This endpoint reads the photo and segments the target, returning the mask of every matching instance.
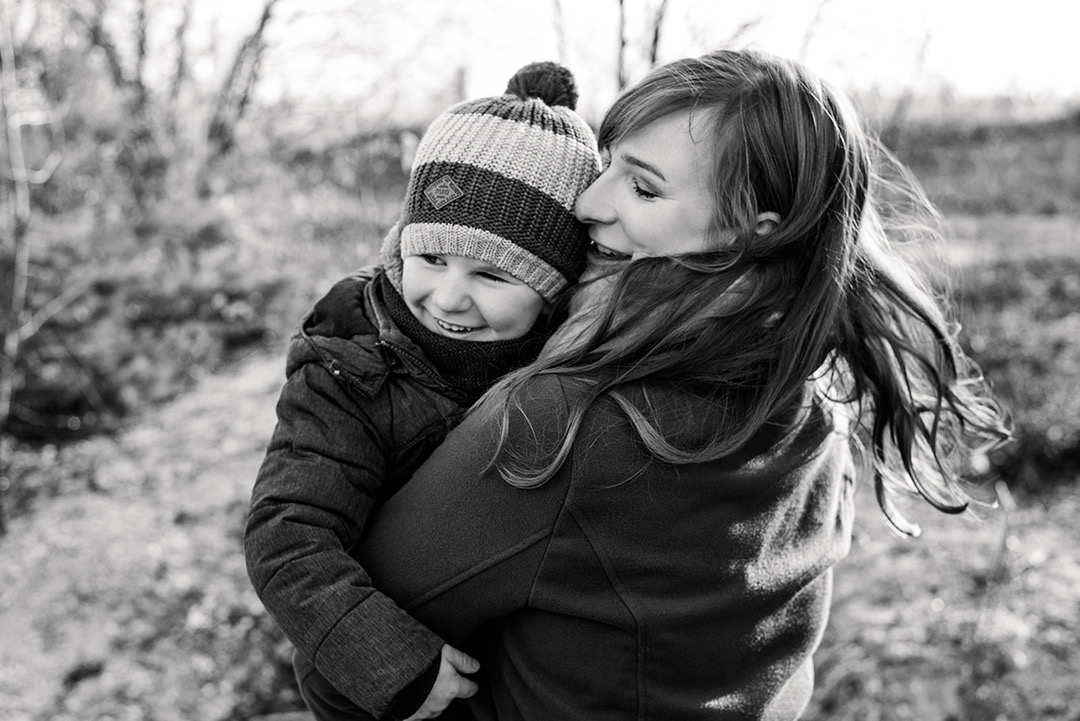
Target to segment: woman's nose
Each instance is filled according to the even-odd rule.
[[[614,219],[613,209],[607,198],[607,191],[606,173],[601,173],[592,184],[585,189],[576,200],[574,207],[575,216],[583,223],[611,223]]]
[[[448,312],[460,312],[468,309],[470,301],[467,282],[461,275],[451,272],[447,272],[442,275],[432,293],[432,300],[439,309]]]

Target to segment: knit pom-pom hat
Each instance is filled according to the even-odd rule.
[[[573,215],[574,201],[599,173],[599,158],[595,136],[583,119],[574,112],[578,94],[571,72],[557,63],[544,62],[527,65],[512,77],[504,95],[462,102],[434,119],[417,148],[400,222],[383,243],[383,260],[391,280],[400,291],[400,263],[403,258],[427,253],[458,255],[486,261],[526,283],[550,302],[584,270],[587,230]]]

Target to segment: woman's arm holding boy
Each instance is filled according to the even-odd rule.
[[[569,461],[552,481],[530,490],[512,486],[488,466],[498,445],[499,419],[473,412],[455,428],[403,488],[373,514],[363,540],[354,551],[381,590],[452,644],[459,643],[486,623],[526,607],[549,542],[564,509],[569,489]],[[565,399],[560,381],[545,377],[532,382],[522,395],[522,410],[510,416],[509,436],[537,438],[537,447],[544,447],[565,421]]]

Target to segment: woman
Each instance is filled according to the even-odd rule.
[[[660,67],[616,101],[599,128],[605,170],[576,203],[577,216],[588,224],[598,260],[565,330],[539,361],[501,381],[378,515],[359,552],[377,585],[452,644],[479,656],[481,692],[468,703],[480,719],[796,719],[813,688],[812,656],[827,622],[832,566],[848,552],[851,531],[854,466],[850,450],[859,429],[882,508],[898,530],[916,532],[889,503],[890,490],[913,491],[944,512],[960,512],[969,500],[957,477],[971,446],[1005,437],[1002,416],[969,366],[932,294],[893,250],[879,208],[896,186],[877,177],[872,142],[843,98],[795,63],[752,52],[722,51]]]

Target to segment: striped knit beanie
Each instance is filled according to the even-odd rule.
[[[599,160],[595,137],[588,125],[573,111],[578,97],[571,72],[558,64],[545,62],[525,66],[512,77],[504,95],[463,102],[433,120],[417,149],[400,223],[400,255],[395,259],[394,238],[390,237],[383,258],[388,267],[406,257],[431,253],[458,255],[485,261],[518,278],[550,301],[584,270],[588,231],[572,214],[575,199],[598,176]],[[400,276],[390,270],[389,275],[400,290]]]

